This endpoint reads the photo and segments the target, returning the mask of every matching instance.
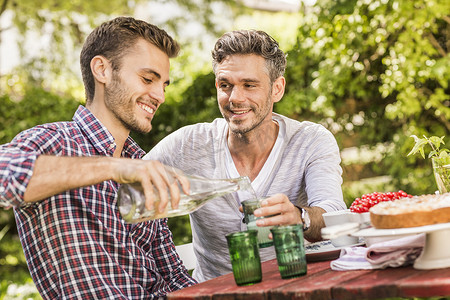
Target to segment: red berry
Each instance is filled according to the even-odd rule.
[[[404,197],[413,197],[400,189],[398,192],[389,192],[385,193],[375,192],[368,194],[363,194],[360,198],[356,198],[350,206],[350,211],[360,213],[364,212],[368,212],[370,208],[378,203],[385,201],[392,201]]]

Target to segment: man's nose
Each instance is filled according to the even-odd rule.
[[[241,88],[234,86],[230,93],[229,100],[229,102],[242,102],[245,100],[244,97],[242,89],[239,89]]]
[[[152,98],[156,100],[161,104],[165,102],[165,87],[163,86],[154,86],[150,89],[149,93],[151,97]]]

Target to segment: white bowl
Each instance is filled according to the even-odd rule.
[[[354,213],[350,212],[347,208],[347,210],[342,210],[330,212],[325,213],[322,215],[326,226],[328,227],[333,226],[337,226],[342,225],[348,223],[355,222],[354,219],[358,217],[353,216]],[[344,235],[336,238],[331,239],[331,243],[336,247],[340,247],[344,246],[357,244],[359,241],[358,237],[356,237],[349,235]]]
[[[351,215],[352,222],[354,222],[362,224],[367,223],[365,224],[370,225],[370,214],[369,212],[359,213],[351,212],[350,211]]]

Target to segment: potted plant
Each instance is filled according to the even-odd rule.
[[[432,162],[433,170],[436,182],[438,189],[441,194],[445,193],[450,192],[450,150],[441,147],[441,143],[443,145],[445,144],[444,139],[445,136],[439,137],[435,136],[420,138],[414,135],[410,136],[415,139],[415,144],[413,148],[408,155],[416,154],[418,151],[425,160],[425,153],[424,146],[430,146],[431,150],[428,155],[428,158],[431,158]]]

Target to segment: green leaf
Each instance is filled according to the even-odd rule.
[[[450,155],[450,151],[446,149],[442,149],[439,155],[440,158],[448,157]]]
[[[424,150],[423,147],[419,149],[420,153],[423,158],[425,158]]]
[[[419,138],[415,135],[411,135],[410,137],[414,138],[414,139],[416,143],[420,141],[422,139]]]
[[[436,155],[438,155],[438,152],[435,150],[434,150],[429,153],[428,158],[430,158]]]
[[[443,141],[444,137],[445,136],[438,138],[440,137],[433,136],[429,138],[430,141],[435,147],[437,151],[439,149],[441,144],[445,144],[444,139]]]
[[[416,140],[416,142],[413,148],[407,155],[408,156],[414,154],[415,154],[418,152],[420,152],[423,157],[424,158],[425,158],[424,151],[424,146],[428,143],[426,139],[420,139],[416,137],[418,139],[414,139]]]

